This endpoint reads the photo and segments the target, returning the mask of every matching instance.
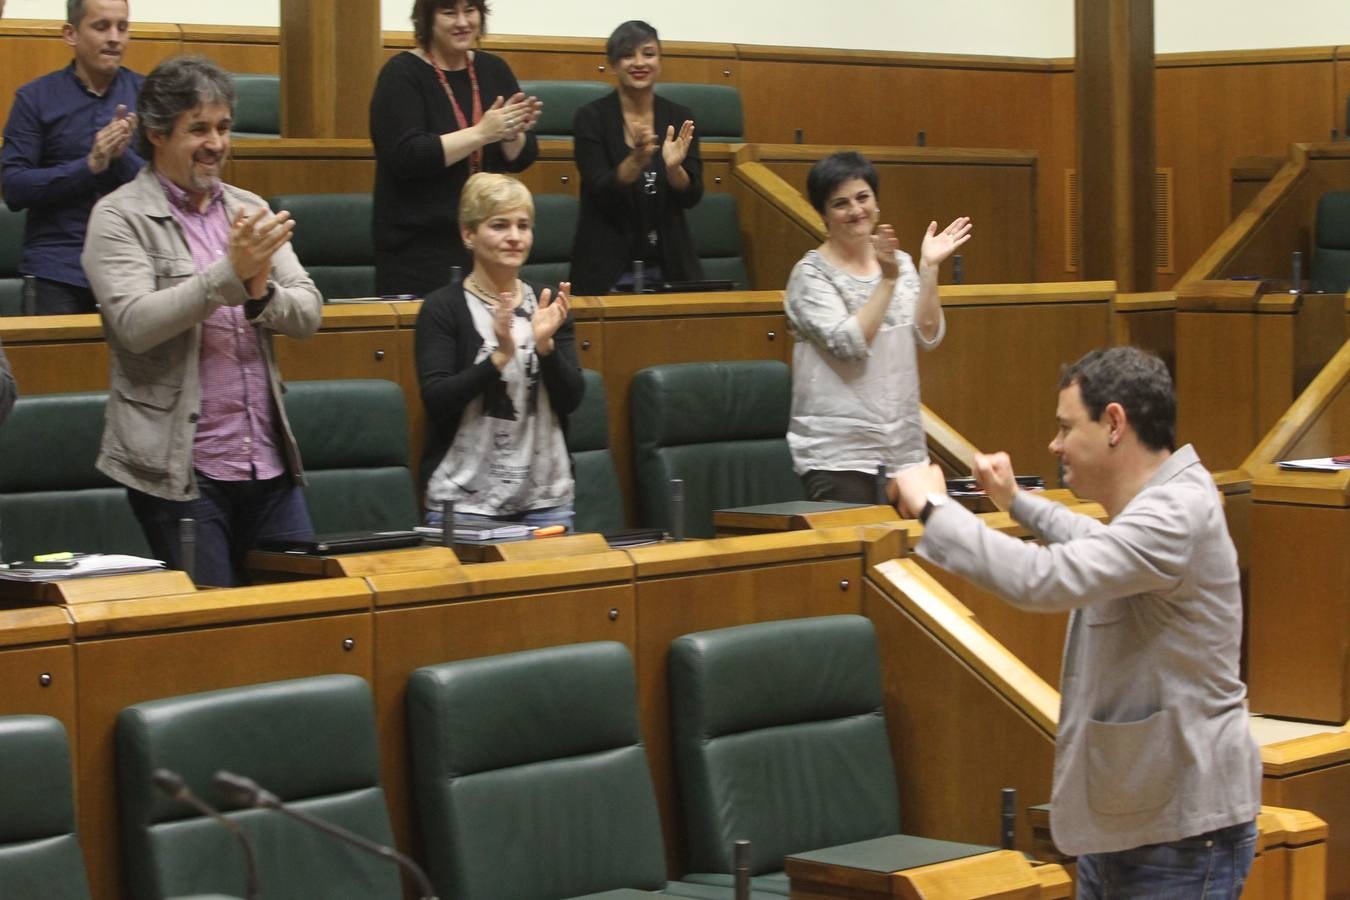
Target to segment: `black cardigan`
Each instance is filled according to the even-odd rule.
[[[490,356],[475,364],[474,360],[484,342],[475,327],[462,284],[451,284],[429,293],[423,303],[415,325],[415,357],[421,397],[427,417],[419,477],[424,488],[451,445],[466,407],[501,377]],[[567,416],[580,405],[585,387],[576,351],[574,325],[571,313],[554,336],[554,353],[539,356],[540,372],[552,408],[566,434]],[[543,287],[529,282],[538,299]]]
[[[574,152],[581,179],[580,209],[572,253],[570,278],[575,295],[604,295],[631,264],[632,231],[638,227],[637,184],[619,185],[615,170],[629,154],[618,91],[578,108],[574,118]],[[687,191],[675,192],[668,183],[663,165],[658,165],[658,227],[664,279],[670,280],[695,280],[704,277],[683,211],[699,203],[703,193],[702,164],[697,132],[682,166],[691,178]],[[658,95],[654,97],[654,129],[659,141],[655,154],[659,157],[668,126],[674,125],[677,133],[683,121],[694,119],[690,110]]]
[[[471,169],[468,157],[446,167],[439,135],[459,129],[453,110],[431,65],[408,51],[393,55],[380,71],[370,104],[369,123],[376,159],[373,207],[372,237],[376,252],[377,288],[381,294],[412,293],[420,296],[447,282],[450,265],[461,265],[466,275],[471,264],[458,229],[457,216],[460,194]],[[484,111],[500,96],[506,99],[520,90],[517,80],[505,61],[489,52],[475,51],[474,64]],[[498,142],[482,147],[483,170],[491,172],[520,172],[533,163],[538,155],[537,138],[530,132],[518,157],[507,161]],[[465,115],[471,115],[471,93],[466,69],[445,73]]]

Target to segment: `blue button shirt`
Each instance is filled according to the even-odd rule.
[[[134,112],[144,76],[120,67],[103,96],[96,95],[78,79],[73,64],[28,83],[16,92],[14,103],[4,130],[4,145],[0,155],[0,189],[10,210],[28,210],[20,272],[80,287],[89,286],[80,263],[89,213],[99,198],[132,179],[145,163],[131,146],[100,175],[91,174],[86,161],[96,133],[113,119],[119,104]]]

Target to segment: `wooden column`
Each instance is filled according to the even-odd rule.
[[[1153,284],[1153,194],[1155,178],[1153,0],[1076,0],[1076,69],[1078,172],[1080,212],[1080,278],[1086,280],[1115,279],[1121,292],[1149,291]]]
[[[281,0],[281,135],[287,138],[368,138],[368,105],[382,60],[379,0]]]

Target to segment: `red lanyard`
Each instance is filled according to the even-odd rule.
[[[470,124],[455,97],[439,64],[428,55],[427,60],[435,72],[440,83],[451,104],[459,130],[466,129]],[[472,120],[475,125],[481,120],[483,112],[480,93],[474,65],[470,54],[467,61],[467,70],[471,85],[472,105]],[[482,168],[482,148],[472,151],[469,156],[470,174],[478,173]]]

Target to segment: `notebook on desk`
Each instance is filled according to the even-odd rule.
[[[412,530],[391,530],[387,531],[359,531],[319,534],[307,539],[263,539],[258,542],[259,549],[280,552],[310,555],[323,555],[371,551],[416,546],[422,544],[422,535]]]

